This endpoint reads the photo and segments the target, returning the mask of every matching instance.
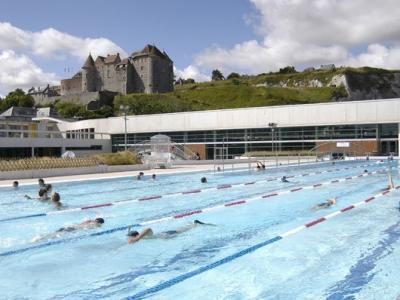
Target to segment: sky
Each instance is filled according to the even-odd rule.
[[[44,86],[48,84],[58,84],[60,79],[71,77],[78,71],[89,53],[95,56],[118,52],[124,57],[148,44],[153,44],[167,52],[174,62],[176,77],[193,78],[197,81],[209,80],[212,69],[219,69],[226,75],[233,71],[242,74],[255,74],[273,71],[288,65],[294,65],[297,69],[331,63],[349,66],[369,66],[393,69],[400,69],[400,6],[397,0],[214,0],[116,0],[112,1],[94,0],[78,1],[30,0],[2,0],[0,14],[0,96],[18,87],[27,89],[33,86]]]

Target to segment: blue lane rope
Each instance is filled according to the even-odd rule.
[[[132,296],[127,297],[126,300],[131,300],[140,299],[151,294],[155,293],[168,288],[188,279],[210,270],[234,260],[257,250],[258,249],[278,241],[282,239],[281,235],[249,247],[231,255],[207,265],[194,270],[171,279],[158,284],[152,287],[142,291]]]
[[[89,234],[57,240],[44,243],[23,248],[18,249],[4,252],[0,253],[0,257],[3,257],[10,256],[26,252],[31,250],[44,248],[50,246],[64,243],[72,241],[75,241],[89,237],[102,236],[100,235],[110,234],[115,232],[127,230],[130,227],[137,227],[142,226],[139,224],[134,224],[132,225],[119,227],[107,230]]]
[[[42,217],[48,215],[45,213],[41,213],[37,214],[27,215],[24,216],[12,217],[4,219],[0,219],[0,222],[4,222],[8,221],[17,220],[28,218]]]

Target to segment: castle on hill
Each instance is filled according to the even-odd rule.
[[[29,94],[34,98],[37,103],[48,103],[58,99],[67,101],[70,100],[77,100],[84,104],[88,104],[89,100],[93,98],[99,98],[98,93],[110,95],[120,93],[120,94],[139,93],[163,93],[173,91],[173,62],[166,53],[165,51],[161,52],[155,45],[147,45],[140,51],[133,52],[129,57],[121,59],[119,53],[105,56],[99,56],[94,60],[90,53],[80,71],[71,78],[62,80],[60,87],[47,87],[41,90],[33,88],[29,90]]]
[[[173,63],[166,53],[161,51],[156,47],[152,45],[147,45],[140,51],[134,52],[127,58],[121,59],[119,54],[103,56],[98,56],[95,61],[90,54],[82,67],[81,71],[69,79],[65,79],[61,81],[61,95],[75,94],[81,92],[93,92],[105,90],[122,94],[137,93],[161,93],[173,91]]]

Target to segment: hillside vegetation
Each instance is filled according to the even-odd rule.
[[[85,106],[76,102],[57,101],[48,105],[57,110],[60,116],[68,118],[81,118],[85,119],[102,118],[120,115],[120,105],[124,103],[128,108],[127,113],[136,115],[206,110],[253,107],[295,104],[320,103],[332,101],[385,98],[392,98],[400,95],[400,71],[394,71],[367,67],[359,68],[340,68],[328,70],[316,70],[312,69],[298,72],[292,67],[288,66],[274,73],[265,73],[257,75],[241,75],[234,73],[229,75],[227,80],[220,80],[200,83],[195,83],[193,79],[180,80],[183,84],[176,84],[173,92],[162,94],[133,94],[116,96],[112,106],[104,106],[98,111],[88,111]],[[10,106],[18,104],[22,101],[14,91],[0,103]],[[212,72],[217,72],[222,79],[223,75],[217,69]]]
[[[134,94],[117,96],[114,101],[114,113],[119,114],[118,109],[122,103],[128,106],[130,114],[148,114],[205,110],[237,108],[295,104],[318,103],[326,102],[347,97],[347,92],[344,86],[328,85],[335,75],[391,74],[395,71],[365,67],[363,68],[340,68],[332,70],[315,70],[285,74],[277,73],[261,74],[254,76],[243,75],[233,79],[200,83],[192,83],[175,86],[174,92],[163,94]],[[324,86],[318,87],[309,87],[309,83],[316,80]]]

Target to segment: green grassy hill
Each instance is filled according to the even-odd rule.
[[[92,118],[107,117],[120,114],[119,108],[122,103],[129,107],[128,113],[136,115],[177,112],[235,108],[314,103],[328,102],[334,100],[348,97],[348,91],[343,85],[337,86],[328,83],[337,75],[349,75],[353,87],[362,89],[372,86],[371,80],[382,85],[376,78],[392,78],[395,71],[365,67],[363,68],[340,68],[333,70],[315,70],[286,74],[277,73],[261,74],[253,76],[242,75],[234,79],[191,84],[175,85],[174,92],[162,94],[133,94],[116,96],[112,107],[104,107],[98,111],[87,111],[84,106],[73,103],[56,103],[55,107],[62,117],[68,117],[77,116],[83,118]],[[319,87],[309,87],[312,81],[317,83]]]
[[[318,70],[287,74],[273,73],[250,76],[245,75],[229,80],[207,82],[190,84],[176,85],[173,93],[147,95],[143,94],[134,94],[117,96],[114,101],[115,114],[119,114],[117,110],[122,103],[129,106],[129,113],[136,114],[147,114],[190,111],[237,108],[293,104],[299,104],[329,102],[334,98],[348,96],[344,86],[336,87],[327,86],[335,75],[391,74],[395,71],[365,67],[363,68],[341,68],[326,71]],[[318,80],[324,87],[307,87],[311,80]]]

